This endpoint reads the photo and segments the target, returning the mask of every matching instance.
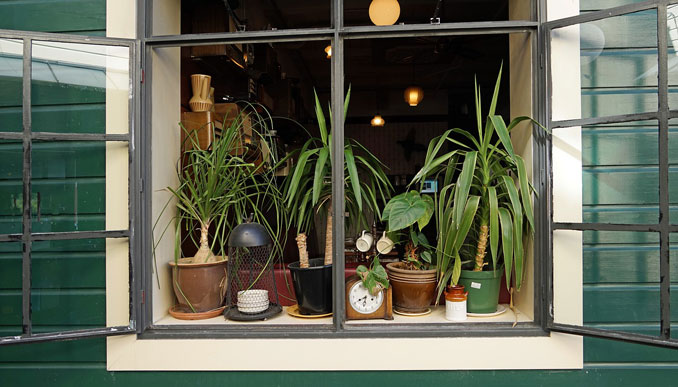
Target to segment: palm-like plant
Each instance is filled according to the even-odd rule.
[[[462,261],[466,259],[473,261],[473,271],[482,271],[489,263],[486,256],[489,243],[493,271],[497,270],[501,249],[507,286],[510,289],[512,276],[515,271],[515,286],[518,291],[523,283],[524,257],[523,239],[527,231],[530,235],[534,230],[531,195],[534,190],[529,184],[523,158],[515,154],[509,134],[520,122],[528,120],[540,125],[526,116],[516,118],[507,125],[501,116],[495,114],[501,78],[500,68],[488,114],[484,126],[482,122],[480,88],[475,83],[475,97],[477,128],[477,136],[463,129],[451,129],[430,142],[424,165],[414,178],[412,183],[423,182],[426,177],[443,175],[443,184],[435,203],[436,221],[438,232],[436,255],[440,294],[448,283],[457,284],[461,273]],[[442,146],[450,142],[460,149],[440,155]],[[458,141],[453,135],[463,136],[471,145]]]
[[[326,227],[324,265],[332,264],[332,190],[331,173],[332,147],[331,106],[329,110],[330,128],[328,132],[326,120],[315,91],[315,110],[321,138],[310,138],[301,148],[297,162],[285,182],[284,191],[286,192],[285,201],[290,210],[290,220],[297,230],[297,244],[299,249],[300,267],[308,267],[308,253],[306,249],[306,233],[310,230],[314,213],[325,213],[327,217]],[[345,209],[349,214],[349,222],[356,222],[360,225],[368,226],[364,209],[369,209],[376,217],[380,217],[378,198],[384,203],[392,189],[391,185],[383,170],[384,165],[362,145],[354,140],[346,139],[344,147],[344,161]],[[344,117],[346,117],[351,91],[350,86],[344,102]]]
[[[257,113],[254,106],[248,106],[248,111],[237,116],[224,128],[221,136],[213,138],[210,147],[204,150],[200,148],[196,131],[186,131],[186,144],[191,144],[178,162],[177,169],[178,187],[166,187],[176,201],[177,213],[175,217],[175,260],[180,259],[182,241],[181,234],[182,226],[198,249],[191,262],[204,263],[217,261],[214,251],[225,257],[227,236],[231,229],[248,217],[265,226],[274,239],[274,252],[279,253],[282,248],[279,238],[285,219],[285,213],[282,209],[282,193],[276,186],[273,171],[248,162],[244,158],[250,153],[257,152],[255,144],[265,140],[262,133],[266,131],[266,118]],[[251,119],[254,123],[252,144],[246,144],[243,137],[243,127],[247,118]],[[200,228],[199,240],[195,240],[195,236],[192,230]],[[269,210],[274,211],[274,216],[266,216]],[[210,230],[216,237],[209,241]]]

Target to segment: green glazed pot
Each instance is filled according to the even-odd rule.
[[[494,313],[497,309],[499,294],[499,290],[501,282],[502,271],[474,271],[462,270],[459,282],[468,291],[467,312],[472,313]]]

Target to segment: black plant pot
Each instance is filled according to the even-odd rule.
[[[309,268],[299,268],[299,262],[295,262],[288,265],[291,275],[300,313],[304,315],[316,315],[332,313],[332,265],[324,265],[324,258],[315,258],[309,260]]]

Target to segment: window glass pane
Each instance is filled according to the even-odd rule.
[[[0,245],[0,260],[3,265],[3,270],[0,270],[0,336],[18,335],[22,333],[22,301],[21,297],[22,287],[22,244],[18,242],[2,242]]]
[[[496,0],[471,1],[439,2],[435,0],[379,0],[369,1],[347,0],[344,4],[344,23],[348,26],[365,26],[403,24],[429,24],[436,11],[436,6],[440,6],[437,16],[441,23],[484,21],[496,21],[514,19],[530,20],[530,14],[527,2],[524,12],[518,16],[514,14],[509,16],[511,12],[516,13],[516,6],[510,11],[509,2]]]
[[[14,140],[0,140],[0,234],[4,234],[21,233],[23,228],[22,220],[23,202],[22,172],[23,160],[22,142]]]
[[[675,64],[678,59],[678,4],[673,5],[669,5],[667,10],[668,34],[668,39],[669,43],[668,48],[668,67],[668,74],[669,90],[668,88],[669,107],[675,110],[678,106],[678,98],[676,86],[678,86],[678,68]]]
[[[247,215],[254,212],[254,220],[268,228],[274,242],[272,259],[264,266],[272,267],[270,286],[260,283],[253,286],[269,291],[269,301],[275,299],[284,309],[297,304],[293,282],[287,266],[298,261],[300,255],[296,239],[298,231],[305,232],[307,256],[324,266],[327,210],[332,202],[330,158],[323,158],[325,168],[318,181],[322,192],[317,203],[304,202],[312,190],[319,150],[306,155],[300,164],[300,150],[323,148],[323,136],[316,117],[314,90],[318,96],[327,125],[331,122],[327,110],[330,94],[329,41],[173,48],[156,49],[154,65],[173,63],[175,69],[153,85],[154,96],[161,95],[164,99],[153,98],[153,111],[164,113],[153,117],[153,149],[164,149],[153,153],[153,222],[158,221],[155,231],[160,291],[154,292],[153,319],[159,324],[183,323],[167,313],[179,300],[171,289],[173,270],[165,270],[174,259],[175,247],[173,218],[178,211],[175,205],[162,208],[173,195],[166,187],[177,188],[180,182],[192,181],[189,166],[200,167],[198,155],[208,156],[225,147],[235,147],[226,153],[241,158],[225,157],[221,162],[253,164],[257,169],[227,167],[244,175],[237,178],[228,172],[215,176],[228,194],[241,195],[247,190],[251,201],[241,207],[229,206],[227,219],[221,224],[215,220],[208,228],[207,237],[214,255],[229,255],[229,276],[226,302],[237,310],[237,293],[249,286],[248,263],[238,261],[228,253],[229,232]],[[179,254],[185,258],[193,258],[199,250],[202,231],[195,218],[182,211]],[[306,324],[308,319],[297,319],[284,312],[267,318],[264,324]],[[298,164],[303,179],[294,183],[296,190],[285,188]],[[205,321],[212,324],[240,324],[239,320],[219,316]],[[321,290],[327,294],[328,312],[332,311],[331,282]],[[288,208],[294,212],[294,218],[285,223],[279,213]],[[331,317],[313,320],[313,324],[331,324]],[[243,139],[243,146],[239,140],[229,144],[227,138]],[[277,166],[286,156],[291,158]],[[169,224],[170,230],[160,237]],[[275,288],[271,283],[274,276]]]
[[[554,245],[554,280],[555,284],[565,281],[580,281],[583,285],[583,326],[587,327],[630,332],[655,336],[659,334],[659,249],[657,233],[595,231],[584,231],[583,236],[583,245],[581,266],[576,256],[560,257],[556,254],[558,247]],[[562,239],[565,234],[581,233],[573,231],[555,231],[554,241]],[[555,306],[556,322],[570,317],[559,315],[557,302]],[[585,345],[599,345],[594,340]],[[574,269],[581,270],[581,278]]]
[[[22,102],[23,46],[23,42],[19,40],[7,39],[0,39],[0,89],[4,91],[0,97],[0,132],[21,132],[23,124],[22,117]]]
[[[129,101],[129,48],[123,47],[34,41],[33,46],[32,93],[32,131],[37,132],[82,133],[128,133]],[[106,113],[109,108],[108,120]]]
[[[110,264],[127,265],[128,239],[82,239],[77,240],[43,241],[33,242],[31,258],[32,271],[31,284],[31,307],[34,333],[41,333],[106,327],[106,262],[107,252],[112,259]],[[112,281],[127,282],[127,278],[117,278]],[[120,325],[128,325],[125,321]],[[120,271],[111,269],[115,273]]]
[[[552,120],[562,120],[650,112],[657,110],[657,10],[644,11],[551,30]]]
[[[31,189],[36,201],[32,217],[32,232],[43,232],[89,231],[111,229],[128,229],[127,214],[128,209],[127,190],[128,146],[127,142],[79,141],[45,142],[39,141],[33,143],[33,155]],[[107,187],[118,192],[107,192]],[[107,209],[107,199],[112,201]]]
[[[580,0],[579,3],[580,13],[585,13],[626,5],[630,4],[643,2],[645,0]]]
[[[581,128],[558,128],[553,130],[553,152],[554,222],[614,223],[629,224],[638,223],[652,224],[659,222],[658,202],[659,198],[658,187],[659,172],[657,154],[657,138],[658,132],[656,120],[616,124],[588,126]],[[577,210],[575,204],[581,202],[582,210]]]
[[[184,1],[181,5],[181,34],[190,34],[247,31],[279,29],[322,28],[330,28],[330,0],[253,0],[233,1],[209,0],[207,1]],[[154,5],[154,12],[166,14],[174,10],[170,4]],[[166,30],[168,26],[164,25],[155,27],[155,35],[171,34]]]

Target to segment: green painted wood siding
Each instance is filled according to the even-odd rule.
[[[94,339],[4,347],[0,348],[0,385],[5,386],[91,386],[183,386],[190,385],[213,386],[371,386],[448,385],[557,386],[675,385],[678,378],[678,351],[585,337],[585,369],[578,371],[500,371],[302,372],[106,372],[105,339]],[[583,128],[584,190],[584,218],[588,221],[652,222],[656,219],[657,205],[655,185],[657,128],[656,122]],[[650,322],[657,317],[658,237],[645,233],[608,233],[586,232],[584,257],[585,317],[587,324],[633,332],[655,334],[658,328]],[[66,328],[102,324],[105,315],[103,293],[105,277],[103,243],[100,239],[84,241],[62,241],[38,246],[34,254],[34,286],[44,310],[35,319],[47,324],[40,329]],[[45,165],[51,158],[50,152],[57,151],[56,158],[74,157],[79,163],[62,164],[65,176],[55,175],[47,168],[36,174],[36,187],[45,194],[41,198],[42,222],[48,222],[51,229],[63,229],[73,222],[73,201],[57,200],[78,193],[78,210],[92,217],[93,224],[102,221],[103,205],[103,164],[102,151],[93,144],[80,143],[55,149],[48,147],[36,152],[36,164]],[[12,15],[0,20],[0,27],[45,31],[105,34],[105,1],[63,0],[0,0],[0,15]],[[38,94],[42,103],[34,107],[33,124],[38,131],[53,127],[74,132],[86,132],[104,129],[105,109],[101,96],[84,92],[56,95],[57,91],[46,89]],[[632,61],[643,69],[650,69],[657,52],[622,40],[615,49],[601,56],[596,68],[583,68],[582,85],[586,88],[585,109],[593,110],[592,104],[610,100],[595,95],[607,85],[629,90],[653,87],[652,79],[629,76],[625,66]],[[20,282],[20,245],[5,242],[0,248],[0,335],[14,333],[18,310],[5,314],[5,308],[16,308]],[[3,232],[19,219],[21,205],[11,197],[20,198],[21,189],[11,177],[20,174],[20,147],[16,144],[0,144],[0,228]],[[0,87],[0,130],[21,130],[21,117],[13,90],[21,85],[9,82]],[[636,1],[630,0],[582,0],[582,12]],[[632,106],[649,106],[657,102],[645,93],[632,94]],[[49,308],[55,296],[75,310],[69,316],[57,308]],[[678,164],[678,144],[671,142],[671,164]],[[678,247],[672,253],[672,273],[678,273],[678,251]],[[618,42],[622,26],[606,23]],[[671,85],[678,85],[678,74],[671,73]],[[672,219],[678,219],[677,203],[673,203]],[[678,124],[671,132],[671,139],[678,137]],[[74,97],[64,103],[66,94]]]

